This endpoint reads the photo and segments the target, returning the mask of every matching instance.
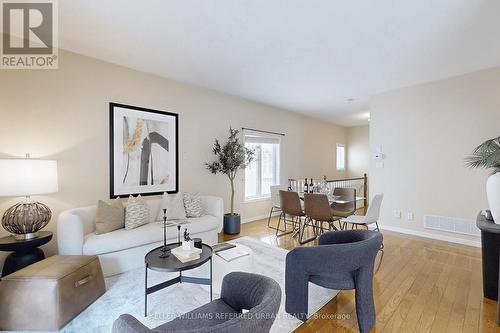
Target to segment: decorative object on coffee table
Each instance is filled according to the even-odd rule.
[[[195,238],[193,239],[194,247],[197,248],[201,249],[202,247],[202,239],[200,238]]]
[[[193,260],[183,263],[174,256],[169,256],[165,258],[160,258],[159,253],[163,247],[159,247],[146,254],[145,259],[145,305],[144,316],[147,316],[147,299],[148,295],[163,289],[177,283],[192,283],[206,285],[210,285],[210,301],[212,301],[212,249],[208,244],[203,244],[199,259]],[[178,272],[179,276],[154,286],[148,287],[148,269],[149,269],[161,272]],[[208,261],[210,261],[210,277],[206,278],[192,277],[183,275],[182,272],[196,268],[206,263]],[[180,243],[172,243],[166,245],[170,250],[180,246]]]
[[[466,166],[473,168],[483,168],[491,171],[491,174],[488,179],[486,184],[486,188],[489,207],[491,211],[492,216],[495,223],[500,224],[500,136],[486,141],[474,149],[471,155],[466,158]]]
[[[192,249],[193,245],[193,243],[191,238],[189,235],[189,231],[188,233],[187,228],[185,228],[183,237],[182,246],[183,250],[188,251]]]
[[[6,276],[27,266],[44,259],[46,254],[38,247],[47,243],[51,240],[53,235],[52,232],[46,231],[40,231],[38,237],[25,240],[17,240],[12,236],[0,238],[0,251],[12,252],[6,257],[2,272],[2,276]]]
[[[28,153],[25,159],[10,159],[0,160],[0,196],[25,196],[25,200],[11,207],[3,214],[2,221],[2,226],[18,240],[28,239],[37,237],[38,231],[44,228],[49,222],[51,218],[51,211],[47,206],[39,202],[33,202],[29,196],[34,195],[54,193],[58,191],[57,168],[57,162],[53,160],[42,160],[30,159]]]
[[[169,256],[169,252],[170,250],[167,246],[166,242],[167,224],[167,217],[166,212],[167,214],[167,209],[163,209],[163,215],[164,213],[163,220],[163,232],[164,244],[160,252],[159,258],[165,258]]]
[[[110,198],[125,197],[131,194],[152,195],[166,193],[177,193],[179,181],[178,172],[178,114],[110,102]]]
[[[229,177],[231,188],[230,213],[224,215],[224,233],[231,234],[237,234],[240,232],[241,220],[241,216],[234,212],[234,180],[236,177],[238,170],[243,169],[254,159],[254,150],[246,147],[239,141],[238,135],[239,131],[230,128],[230,134],[228,140],[225,144],[221,145],[218,139],[215,140],[213,152],[217,159],[216,161],[210,163],[206,163],[206,167],[212,174],[223,173]]]

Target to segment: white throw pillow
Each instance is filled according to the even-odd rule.
[[[203,210],[201,198],[198,194],[183,193],[183,200],[187,218],[188,217],[201,217],[203,213]]]
[[[127,204],[125,211],[125,229],[128,230],[136,228],[149,222],[149,209],[144,199],[139,195],[134,198],[131,194],[128,199]]]
[[[162,211],[167,208],[167,220],[179,220],[186,219],[186,212],[184,206],[182,194],[178,193],[174,195],[168,195],[167,193],[163,193],[162,201],[160,205],[160,209],[157,216],[157,221],[163,221],[164,212]]]

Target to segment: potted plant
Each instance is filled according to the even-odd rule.
[[[231,188],[230,213],[224,215],[224,232],[228,234],[238,234],[240,231],[241,219],[240,215],[234,212],[234,180],[237,174],[238,170],[243,169],[254,159],[254,150],[247,148],[240,142],[238,137],[239,131],[230,128],[229,138],[225,144],[221,145],[218,139],[216,139],[213,148],[213,152],[217,159],[216,161],[210,163],[206,163],[206,167],[212,174],[223,173],[229,177]]]
[[[486,186],[488,203],[495,223],[500,224],[500,136],[486,141],[474,149],[471,155],[466,158],[466,166],[473,168],[482,168],[491,170],[491,174],[488,179]]]

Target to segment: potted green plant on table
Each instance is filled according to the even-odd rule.
[[[213,152],[217,160],[210,163],[206,163],[206,167],[212,174],[223,173],[229,177],[231,188],[230,213],[224,215],[224,232],[228,234],[237,234],[240,232],[241,216],[234,212],[234,196],[235,192],[234,185],[234,181],[237,175],[239,169],[243,169],[254,159],[254,150],[246,147],[241,143],[238,137],[239,131],[230,128],[229,132],[230,132],[227,142],[222,145],[221,144],[218,139],[216,139],[213,147]]]
[[[486,186],[488,203],[495,223],[500,224],[500,136],[486,141],[474,149],[471,155],[466,158],[466,166],[473,168],[482,168],[491,170],[491,174],[488,179]]]

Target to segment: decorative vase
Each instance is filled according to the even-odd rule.
[[[497,172],[489,177],[486,185],[487,195],[489,207],[493,217],[495,223],[500,225],[500,172]]]
[[[192,250],[193,246],[192,241],[188,241],[184,240],[182,242],[182,248],[184,251],[188,251]]]

